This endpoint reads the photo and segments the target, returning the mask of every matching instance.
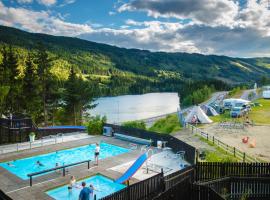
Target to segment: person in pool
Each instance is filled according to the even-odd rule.
[[[15,165],[9,162],[6,164],[10,167],[15,167]]]
[[[36,164],[37,165],[40,167],[41,167],[45,166],[39,161],[37,161]]]
[[[98,159],[100,151],[100,147],[98,143],[96,143],[95,152],[95,157],[96,165],[98,165]]]
[[[79,200],[89,200],[90,198],[91,191],[89,187],[86,187],[86,183],[84,182],[82,182],[82,186],[83,188],[80,193],[79,196]]]
[[[71,176],[70,179],[70,181],[68,187],[68,191],[71,192],[72,192],[72,188],[75,187],[76,187],[76,180],[75,176]]]

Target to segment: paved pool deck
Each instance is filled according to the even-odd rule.
[[[133,151],[116,156],[111,157],[100,160],[98,166],[95,166],[93,161],[90,165],[90,169],[87,168],[87,163],[73,167],[69,168],[67,175],[63,178],[62,173],[55,172],[34,178],[33,179],[33,185],[31,188],[29,185],[29,180],[23,180],[1,167],[0,168],[0,189],[4,191],[10,197],[15,200],[49,200],[53,199],[45,193],[46,191],[69,183],[70,176],[73,175],[75,176],[77,180],[83,179],[97,174],[99,173],[110,178],[115,179],[121,175],[121,173],[109,169],[115,166],[135,160],[140,154],[140,146],[138,149]],[[127,148],[129,148],[129,142],[122,141],[117,139],[101,136],[97,136],[95,137],[90,137],[79,140],[68,142],[29,149],[24,150],[0,155],[0,162],[19,159],[47,153],[65,149],[71,148],[103,141],[104,142],[116,145]],[[131,184],[139,181],[133,177],[130,181]]]

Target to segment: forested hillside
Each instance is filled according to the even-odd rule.
[[[93,106],[92,101],[95,97],[110,95],[137,94],[151,92],[173,91],[181,93],[181,99],[188,97],[184,102],[188,104],[195,103],[205,98],[211,91],[228,89],[235,84],[252,84],[256,81],[262,80],[265,82],[269,81],[270,73],[270,58],[256,58],[244,59],[210,55],[208,56],[198,54],[153,52],[134,49],[126,49],[87,41],[75,38],[54,36],[27,32],[12,28],[0,26],[0,80],[1,84],[0,91],[0,114],[23,113],[30,115],[37,123],[61,123],[76,124],[81,123],[83,111]]]

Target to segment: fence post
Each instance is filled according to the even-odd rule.
[[[88,160],[88,169],[90,169],[90,160]]]
[[[132,199],[130,197],[130,188],[129,179],[127,182],[127,186],[128,200]]]
[[[98,199],[96,197],[96,193],[94,196],[94,200]]]
[[[213,144],[215,144],[215,139],[213,135]]]
[[[63,167],[63,176],[65,176],[65,167]]]
[[[245,159],[246,155],[244,151],[243,156],[243,162],[245,162]]]
[[[233,148],[234,158],[236,156],[235,147]]]
[[[32,176],[30,176],[30,185],[32,188]]]

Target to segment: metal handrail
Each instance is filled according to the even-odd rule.
[[[35,176],[46,173],[53,171],[60,170],[58,169],[63,169],[63,176],[65,176],[66,171],[65,169],[69,167],[85,163],[88,163],[88,169],[90,169],[90,164],[91,160],[86,160],[84,161],[79,162],[75,163],[72,163],[70,164],[57,167],[45,170],[43,170],[41,171],[28,174],[27,175],[29,178],[30,176],[30,186],[32,186],[33,180],[32,181],[33,176]]]

